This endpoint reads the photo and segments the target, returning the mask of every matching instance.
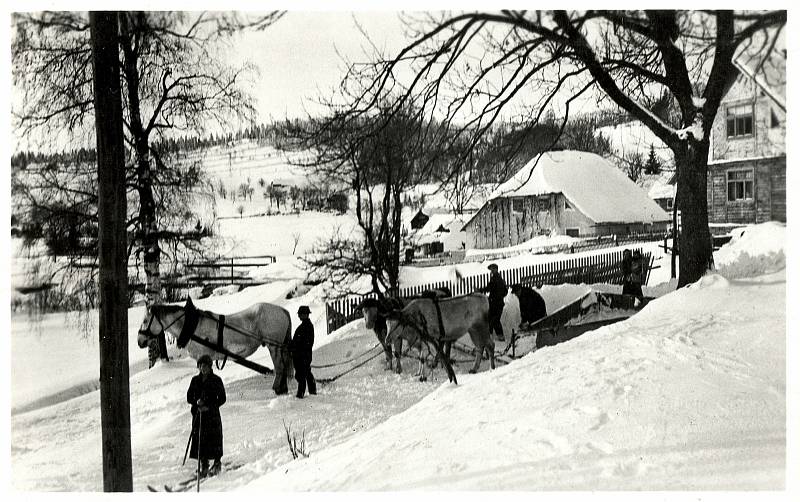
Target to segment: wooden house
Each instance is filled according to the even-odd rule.
[[[492,194],[487,202],[465,225],[468,249],[487,249],[514,246],[539,235],[567,235],[576,237],[610,235],[626,235],[632,233],[666,231],[671,217],[653,201],[643,189],[631,181],[618,167],[596,154],[576,151],[557,151],[545,153],[534,158],[509,180],[499,186]]]
[[[786,222],[786,159],[785,138],[786,128],[785,69],[762,70],[758,73],[753,72],[748,66],[737,62],[739,75],[724,97],[712,127],[708,170],[707,193],[710,223],[759,223],[772,220]]]

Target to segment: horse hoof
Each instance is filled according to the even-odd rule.
[[[471,369],[469,371],[470,374],[474,374],[477,373],[477,370]]]
[[[427,381],[427,377],[423,376],[420,376],[419,379],[420,382],[424,382]]]

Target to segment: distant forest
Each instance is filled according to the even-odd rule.
[[[503,173],[522,165],[535,155],[547,150],[558,150],[571,149],[589,151],[606,156],[611,153],[609,140],[595,135],[596,128],[624,123],[632,119],[624,111],[599,111],[591,114],[577,116],[569,120],[559,139],[560,120],[555,118],[543,121],[531,129],[509,124],[501,124],[495,128],[490,148],[487,152],[483,164],[486,170],[482,182],[503,182]],[[279,148],[286,139],[286,130],[297,126],[303,119],[296,119],[291,121],[255,124],[227,134],[211,134],[202,137],[184,136],[163,139],[154,146],[161,155],[171,155],[201,151],[212,147],[223,146],[233,148],[242,140],[254,140],[264,145],[269,145]],[[47,153],[24,151],[13,154],[11,160],[12,169],[23,169],[32,164],[83,164],[97,161],[95,149],[80,148],[56,153]],[[497,168],[504,164],[504,169]]]

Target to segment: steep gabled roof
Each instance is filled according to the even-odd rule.
[[[635,184],[618,168],[608,161],[594,153],[575,151],[559,151],[545,153],[533,159],[521,169],[509,180],[498,187],[490,196],[490,200],[497,198],[533,196],[554,193],[562,193],[582,213],[596,223],[637,222],[649,223],[669,220],[670,216],[652,200],[643,189]]]
[[[756,72],[738,58],[733,61],[734,66],[743,74],[754,81],[755,84],[784,112],[786,112],[785,92],[785,88],[781,89],[777,89],[768,84],[762,74],[756,74]]]

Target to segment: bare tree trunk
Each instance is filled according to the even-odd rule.
[[[112,12],[91,12],[90,17],[94,75],[94,92],[98,169],[99,271],[100,393],[104,492],[133,491],[132,478],[128,333],[126,214],[124,144],[118,50],[118,16]]]
[[[139,91],[140,80],[138,66],[139,59],[133,45],[134,30],[128,17],[142,14],[122,14],[121,23],[125,79],[128,86],[127,90],[130,121],[129,128],[133,137],[136,162],[137,191],[140,199],[139,214],[141,225],[138,237],[143,260],[146,279],[145,290],[145,300],[148,307],[161,301],[160,267],[160,249],[156,219],[156,207],[153,191],[152,168],[149,147],[149,133],[142,124]],[[157,358],[168,360],[166,341],[163,333],[156,339],[152,339],[148,348],[151,368],[154,364]]]
[[[707,162],[709,142],[706,140],[701,142],[689,141],[685,149],[674,152],[678,176],[677,182],[678,198],[681,208],[681,230],[679,239],[679,277],[678,288],[700,279],[710,267],[712,256],[711,239],[708,224],[707,197]]]
[[[677,216],[678,206],[677,187],[676,189],[676,193],[673,199],[672,224],[673,231],[672,234],[672,242],[671,265],[671,278],[676,278],[676,262],[678,250],[678,227]]]

